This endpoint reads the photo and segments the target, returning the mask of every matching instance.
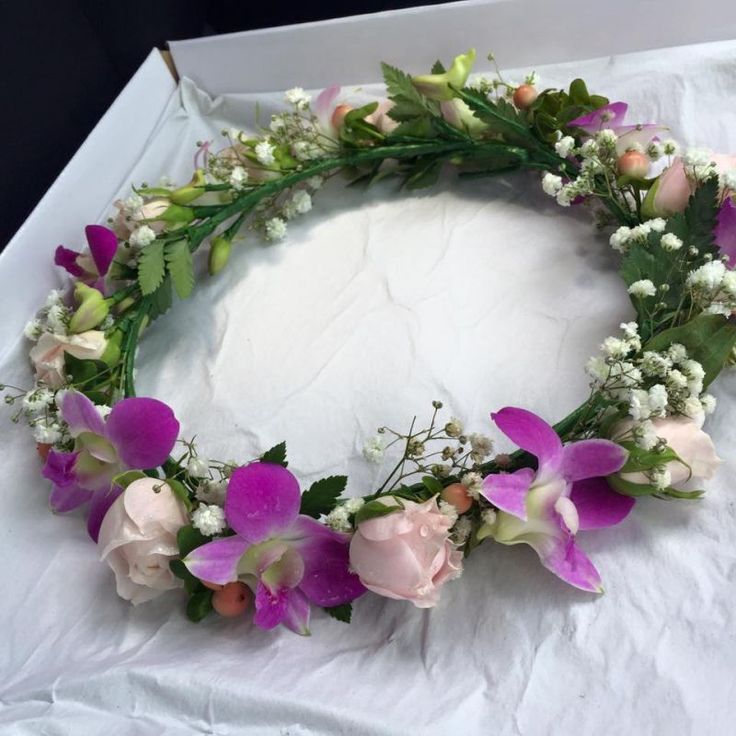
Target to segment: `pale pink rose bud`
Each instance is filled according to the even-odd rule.
[[[387,505],[402,504],[401,510],[360,522],[352,538],[350,549],[350,565],[366,588],[382,596],[410,601],[420,608],[433,607],[438,602],[442,585],[447,581],[458,576],[462,568],[462,553],[448,540],[452,521],[439,511],[436,497],[421,503],[385,496],[381,501]]]
[[[30,358],[35,370],[37,380],[52,388],[60,388],[67,382],[65,366],[65,353],[81,360],[96,360],[101,359],[108,345],[104,332],[95,330],[90,330],[77,334],[65,336],[49,333],[43,333],[30,352]]]

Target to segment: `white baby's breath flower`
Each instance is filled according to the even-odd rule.
[[[454,505],[443,500],[440,500],[438,506],[440,512],[450,520],[451,524],[455,524],[457,520],[459,515],[457,509]]]
[[[651,415],[651,410],[649,406],[649,395],[647,391],[639,389],[635,389],[630,392],[629,407],[629,413],[635,421],[640,421],[648,419]]]
[[[646,224],[648,225],[652,232],[663,233],[666,227],[667,223],[664,218],[658,217],[647,221]]]
[[[43,387],[31,390],[25,394],[22,401],[24,409],[28,412],[32,414],[38,413],[44,411],[53,403],[54,397],[54,393],[48,389]]]
[[[55,304],[47,310],[46,321],[49,328],[54,334],[61,335],[66,335],[69,316],[69,310],[61,304]]]
[[[621,323],[620,328],[623,332],[626,339],[632,339],[638,337],[638,324],[632,320],[631,322]]]
[[[732,191],[736,191],[736,169],[731,169],[721,174],[720,179],[721,186]]]
[[[258,162],[265,166],[272,166],[275,162],[275,158],[274,154],[275,148],[269,141],[264,140],[256,144],[254,151]]]
[[[382,438],[380,435],[375,435],[366,441],[363,448],[363,455],[365,459],[374,464],[379,464],[383,459],[385,450]]]
[[[706,415],[712,414],[715,410],[716,406],[716,397],[710,394],[705,394],[700,398],[703,410]]]
[[[455,417],[450,417],[450,419],[445,425],[444,429],[446,434],[450,437],[454,438],[458,437],[462,434],[463,430],[463,424],[461,420]]]
[[[687,283],[690,287],[713,291],[720,288],[724,277],[726,273],[726,267],[724,263],[719,260],[706,263],[688,274]]]
[[[354,497],[346,500],[344,504],[345,509],[349,514],[353,514],[357,512],[363,506],[365,502],[363,498],[359,497]]]
[[[651,471],[650,478],[652,485],[659,490],[664,490],[670,486],[672,481],[670,470],[665,466],[661,466]]]
[[[642,370],[649,376],[658,376],[665,377],[672,367],[672,361],[669,355],[660,353],[653,351],[645,351],[642,357],[641,366]]]
[[[326,525],[335,531],[348,532],[352,529],[349,520],[349,515],[345,505],[342,504],[335,507],[325,518]]]
[[[282,130],[286,126],[286,122],[283,115],[278,114],[272,116],[271,121],[269,127],[272,132],[277,133]]]
[[[319,190],[322,186],[324,181],[323,177],[318,175],[314,175],[316,176],[309,177],[306,181],[307,186],[314,190]]]
[[[156,234],[150,226],[143,224],[132,231],[128,238],[130,245],[137,247],[146,247],[156,239]]]
[[[461,516],[455,524],[452,530],[452,535],[457,545],[462,546],[468,539],[472,531],[472,523],[467,516]]]
[[[49,292],[46,299],[45,306],[47,308],[61,304],[63,299],[63,293],[59,290],[54,289]]]
[[[680,363],[687,359],[687,350],[682,344],[678,343],[674,343],[667,349],[667,355],[672,362],[676,363]]]
[[[545,193],[551,196],[556,196],[562,188],[562,177],[547,172],[542,179],[542,188]]]
[[[658,141],[651,141],[648,145],[646,149],[646,153],[650,160],[654,162],[659,160],[664,154],[664,148],[662,144]]]
[[[656,288],[652,281],[648,279],[644,279],[633,282],[629,287],[628,291],[630,294],[639,298],[651,297],[656,295]]]
[[[220,506],[214,505],[200,504],[197,509],[193,511],[191,515],[192,525],[201,532],[204,536],[212,536],[220,533],[225,530],[226,526],[225,515],[224,511]]]
[[[274,241],[282,239],[286,236],[287,228],[286,222],[281,218],[275,217],[268,220],[265,224],[265,233],[268,240]]]
[[[33,423],[33,436],[36,442],[40,444],[45,444],[52,445],[59,441],[62,436],[61,427],[56,421],[51,418],[41,418]]]
[[[669,251],[675,251],[680,249],[683,245],[682,240],[673,233],[667,233],[662,236],[660,242],[661,246],[664,250]]]
[[[631,237],[631,228],[624,226],[620,226],[610,237],[609,242],[612,248],[620,252],[625,252],[626,247]]]
[[[582,145],[580,150],[581,156],[585,159],[589,159],[597,156],[599,152],[599,148],[598,145],[594,139],[590,138],[585,141]]]
[[[24,334],[27,339],[35,341],[39,338],[43,331],[41,323],[39,319],[33,319],[26,324],[24,330]]]
[[[461,480],[462,485],[465,486],[468,495],[474,500],[478,500],[482,487],[483,479],[479,472],[469,472],[462,475]]]
[[[668,156],[675,156],[679,153],[680,147],[676,141],[672,139],[667,139],[662,142],[663,153]]]
[[[477,433],[472,433],[468,438],[470,442],[472,453],[482,457],[487,457],[493,452],[493,443],[492,439],[484,435]]]
[[[701,419],[704,412],[702,404],[699,398],[695,396],[690,396],[683,402],[682,409],[684,414],[689,417],[696,420]]]
[[[563,207],[569,207],[572,201],[577,195],[573,187],[568,184],[568,185],[563,186],[557,194],[556,197],[557,204]]]
[[[562,158],[567,158],[575,146],[575,141],[573,137],[569,136],[565,136],[555,143],[555,150],[558,155]]]
[[[493,509],[484,509],[481,514],[481,518],[483,523],[490,526],[494,524],[497,518],[497,512]]]
[[[312,98],[300,87],[295,87],[285,92],[285,97],[287,102],[295,106],[300,110],[306,109]]]
[[[199,456],[196,456],[189,459],[187,466],[187,471],[190,476],[196,478],[206,478],[209,474],[209,464],[208,460]]]
[[[291,203],[294,209],[297,214],[305,214],[312,209],[312,200],[310,194],[301,188],[293,193],[291,199]]]
[[[596,141],[600,146],[610,150],[614,148],[618,138],[617,134],[612,129],[607,128],[600,131],[596,134]]]
[[[239,190],[244,186],[248,178],[248,173],[245,168],[239,165],[235,165],[230,174],[229,181],[230,185],[235,189]]]
[[[656,384],[650,388],[648,394],[648,403],[651,414],[660,416],[664,415],[668,402],[668,392],[664,385],[660,384]]]
[[[686,389],[688,385],[688,379],[679,369],[672,369],[667,376],[666,382],[669,389],[678,391]]]
[[[585,369],[589,376],[599,383],[604,383],[608,378],[610,374],[610,368],[603,358],[596,356],[592,356],[586,363]]]
[[[630,347],[627,341],[616,337],[610,336],[605,339],[600,348],[603,353],[609,357],[614,358],[620,358],[624,357],[628,354]]]
[[[639,424],[634,431],[635,441],[638,447],[648,451],[653,449],[658,444],[659,440],[654,424],[650,420],[646,420]]]
[[[227,487],[227,480],[206,480],[198,485],[195,496],[198,500],[210,504],[223,505],[226,497]]]

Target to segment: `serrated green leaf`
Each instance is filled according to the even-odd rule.
[[[736,326],[725,317],[721,315],[702,314],[684,325],[663,331],[648,341],[644,346],[644,350],[663,351],[675,342],[685,346],[689,357],[701,363],[705,372],[704,387],[708,386],[718,375],[724,367],[732,350],[736,345]]]
[[[344,491],[347,483],[347,476],[340,475],[324,478],[313,483],[309,489],[302,494],[301,501],[300,513],[315,518],[328,514],[334,507],[336,501]]]
[[[427,99],[414,87],[411,77],[402,71],[382,62],[382,69],[388,95],[394,104],[388,114],[396,122],[410,122],[420,118],[431,124],[431,118],[439,116],[439,106],[435,101]],[[398,135],[399,131],[394,131],[394,135]]]
[[[431,74],[443,74],[447,71],[444,66],[440,60],[436,60],[431,68]]]
[[[159,240],[155,240],[142,249],[138,262],[138,281],[143,295],[153,294],[163,281],[165,273],[164,246],[164,242]]]
[[[260,461],[266,463],[278,464],[284,467],[288,467],[288,463],[286,460],[286,442],[281,442],[267,451],[261,456]]]
[[[165,258],[167,269],[171,277],[174,289],[180,299],[186,299],[191,293],[194,287],[194,274],[192,256],[187,240],[183,239],[172,243],[168,243],[165,248]]]
[[[645,450],[629,440],[618,443],[622,446],[630,453],[625,464],[619,472],[626,473],[643,472],[674,461],[678,461],[685,464],[671,447],[666,447],[662,452],[650,450]]]
[[[456,91],[458,97],[469,106],[477,118],[488,125],[491,131],[502,134],[508,142],[529,142],[529,128],[520,116],[517,110],[509,103],[502,99],[494,102],[489,99],[481,92],[468,88]]]
[[[388,501],[394,501],[395,503],[385,504],[382,500],[374,499],[364,504],[355,514],[355,525],[372,518],[376,518],[390,514],[399,511],[403,508],[399,500],[394,497],[381,497]]]
[[[179,529],[177,533],[177,541],[180,557],[183,558],[187,557],[189,553],[198,547],[207,543],[212,540],[204,535],[190,524]]]
[[[352,610],[352,603],[346,603],[341,605],[330,607],[325,607],[324,609],[329,615],[337,620],[348,624],[351,622]]]
[[[152,321],[164,314],[172,307],[172,292],[171,277],[167,274],[159,287],[151,296],[151,307],[149,312],[149,316]]]
[[[213,610],[212,601],[213,591],[205,588],[192,594],[187,604],[186,611],[187,617],[193,622],[197,623],[203,619]]]
[[[436,158],[431,160],[419,161],[404,181],[404,188],[411,190],[415,190],[432,186],[436,183],[440,175],[442,168],[442,161]]]

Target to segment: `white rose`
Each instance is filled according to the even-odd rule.
[[[106,560],[115,573],[117,594],[136,605],[156,597],[164,591],[180,587],[182,583],[169,569],[169,561],[178,556],[177,531],[188,523],[186,510],[169,485],[155,478],[144,478],[132,482],[107,511],[100,529],[98,541],[101,559]]]
[[[60,388],[66,383],[64,354],[68,353],[78,359],[100,359],[107,346],[107,341],[103,332],[95,329],[77,334],[65,336],[44,332],[31,350],[29,355],[35,369],[37,380],[52,388]]]

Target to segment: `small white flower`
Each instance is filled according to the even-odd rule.
[[[630,340],[631,339],[638,337],[638,324],[633,321],[629,322],[620,324],[620,328],[623,332],[625,337]]]
[[[41,323],[39,319],[33,319],[27,323],[24,329],[24,334],[27,339],[35,341],[39,338],[43,331]]]
[[[233,166],[233,168],[229,178],[229,182],[232,187],[237,190],[241,189],[245,184],[248,178],[248,173],[245,168],[239,165]]]
[[[311,101],[311,97],[300,87],[295,87],[286,91],[285,96],[287,102],[297,107],[297,109],[302,110],[306,109]]]
[[[40,444],[45,444],[52,445],[59,441],[62,435],[60,425],[52,419],[47,419],[43,418],[33,423],[33,435],[36,442]]]
[[[446,423],[444,428],[445,432],[449,437],[456,438],[462,434],[463,430],[463,424],[461,420],[455,417],[450,417],[450,420]]]
[[[567,158],[575,146],[575,141],[573,137],[569,136],[565,136],[555,143],[555,150],[558,155],[562,158]]]
[[[599,383],[604,383],[609,377],[611,369],[606,363],[604,359],[598,356],[593,356],[587,361],[585,369],[589,376]]]
[[[484,509],[481,514],[481,518],[484,524],[491,526],[490,525],[494,524],[497,518],[497,512],[493,509]]]
[[[720,288],[726,273],[726,267],[722,261],[717,260],[709,262],[689,273],[687,279],[687,284],[692,287],[712,291],[714,291]]]
[[[648,396],[649,409],[653,415],[664,415],[668,402],[668,392],[664,385],[660,384],[656,384],[649,389]]]
[[[551,196],[556,196],[562,188],[562,177],[547,172],[542,179],[542,188],[545,193]]]
[[[608,356],[612,358],[620,358],[624,357],[628,354],[630,347],[627,341],[612,336],[606,338],[600,347],[601,351]]]
[[[646,149],[646,152],[651,161],[655,162],[661,158],[664,154],[664,147],[659,141],[653,141],[649,143]]]
[[[662,236],[660,243],[662,248],[667,251],[675,251],[680,249],[683,245],[682,240],[673,233],[667,233]]]
[[[667,386],[671,389],[677,391],[686,389],[688,385],[688,379],[679,369],[672,369],[667,376]]]
[[[620,226],[610,237],[609,242],[612,248],[620,252],[625,252],[626,247],[631,237],[631,228],[624,226]]]
[[[732,190],[736,190],[736,169],[732,169],[723,173],[720,178],[721,186],[727,189]]]
[[[668,156],[676,156],[680,150],[680,146],[674,139],[668,139],[663,141],[662,146],[664,154]]]
[[[192,525],[201,532],[204,536],[212,536],[220,533],[225,530],[226,526],[225,515],[224,511],[220,506],[214,505],[200,504],[196,510],[191,513]]]
[[[67,327],[69,316],[69,310],[60,304],[55,304],[48,309],[46,317],[47,324],[53,333],[59,335],[66,335]]]
[[[683,413],[690,418],[698,420],[702,418],[704,410],[700,400],[695,396],[689,396],[683,404]]]
[[[269,141],[261,141],[256,145],[254,150],[258,162],[265,166],[272,166],[275,162],[274,152],[275,148]]]
[[[664,490],[670,486],[672,481],[670,470],[665,466],[661,466],[651,471],[650,475],[650,479],[653,485],[659,490]]]
[[[713,395],[709,394],[704,394],[701,398],[701,402],[703,410],[706,415],[712,414],[715,410],[716,406],[716,399]]]
[[[55,289],[50,291],[47,297],[45,304],[45,308],[50,308],[61,304],[63,299],[63,295],[61,291]]]
[[[705,371],[701,363],[693,359],[689,359],[681,362],[682,369],[690,379],[702,381],[705,377]]]
[[[316,175],[315,176],[309,177],[306,181],[307,186],[314,190],[319,190],[322,186],[324,181],[322,176]]]
[[[312,200],[310,194],[301,188],[300,190],[295,191],[291,198],[291,202],[293,206],[294,210],[297,214],[305,214],[312,209]]]
[[[38,413],[44,411],[53,403],[54,397],[54,393],[46,388],[37,388],[26,393],[22,401],[24,409],[28,412],[32,414]]]
[[[438,505],[440,513],[441,513],[449,519],[453,526],[457,520],[459,515],[457,510],[455,506],[443,500],[440,500]]]
[[[576,195],[574,188],[569,185],[564,185],[557,194],[556,199],[557,203],[561,206],[566,207],[570,206],[572,201]]]
[[[286,123],[284,119],[283,115],[273,115],[269,127],[272,132],[277,133],[285,127]]]
[[[324,151],[315,143],[310,141],[298,141],[293,144],[292,149],[295,157],[301,161],[310,161],[320,157]]]
[[[638,225],[631,229],[631,233],[630,235],[631,239],[645,240],[649,234],[652,230],[651,221],[647,221]]]
[[[649,396],[647,391],[638,389],[631,390],[629,402],[629,413],[635,421],[639,421],[647,419],[651,416],[651,411],[649,405]]]
[[[273,241],[282,239],[285,237],[287,230],[286,222],[281,218],[275,217],[268,220],[265,224],[265,230],[266,238]]]
[[[670,360],[675,363],[681,363],[687,359],[687,350],[682,344],[678,343],[674,343],[667,349],[667,354]]]
[[[472,531],[472,522],[465,516],[461,516],[454,525],[452,532],[453,537],[457,545],[462,546],[468,539]]]
[[[645,420],[634,430],[635,440],[638,447],[648,451],[653,449],[660,441],[653,423],[649,420]]]
[[[478,500],[482,489],[483,479],[479,472],[469,472],[462,475],[461,480],[462,485],[465,486],[468,495],[475,500]]]
[[[187,473],[194,478],[206,478],[209,474],[209,463],[207,459],[197,456],[190,458],[187,465]]]
[[[724,276],[722,282],[722,289],[731,297],[736,297],[736,271],[728,270]]]
[[[344,506],[346,510],[350,514],[354,514],[363,506],[365,502],[363,498],[359,497],[353,497],[355,498],[350,498],[345,501]]]
[[[107,405],[101,404],[95,404],[95,408],[102,419],[105,420],[109,415],[112,411],[112,407]]]
[[[599,149],[598,145],[595,140],[591,138],[586,140],[582,145],[580,150],[581,156],[585,159],[590,159],[595,157],[598,155]]]
[[[652,351],[645,351],[642,357],[641,366],[642,370],[648,375],[665,377],[672,367],[672,363],[671,359],[668,355]]]
[[[374,464],[379,464],[383,459],[385,451],[382,438],[380,435],[375,435],[366,441],[363,448],[363,455],[365,459]]]
[[[152,228],[147,225],[141,225],[132,232],[129,237],[129,241],[130,245],[138,247],[146,247],[156,239],[156,234]]]
[[[468,438],[470,442],[472,453],[482,457],[487,457],[493,452],[493,443],[492,439],[484,435],[477,433],[472,433]]]
[[[617,141],[618,137],[614,131],[610,129],[604,129],[596,134],[596,140],[599,145],[610,150],[614,149]]]
[[[226,497],[227,487],[227,480],[208,480],[199,484],[195,495],[198,500],[210,504],[223,505]]]
[[[645,279],[636,281],[629,286],[628,291],[630,294],[639,298],[651,297],[656,295],[656,288],[652,281],[648,279]]]
[[[665,229],[667,224],[666,219],[659,217],[647,221],[646,224],[650,227],[651,231],[658,233],[662,233]]]
[[[343,504],[337,506],[326,516],[325,521],[326,525],[335,531],[346,532],[351,531],[351,526],[349,520],[349,515],[347,510]]]

